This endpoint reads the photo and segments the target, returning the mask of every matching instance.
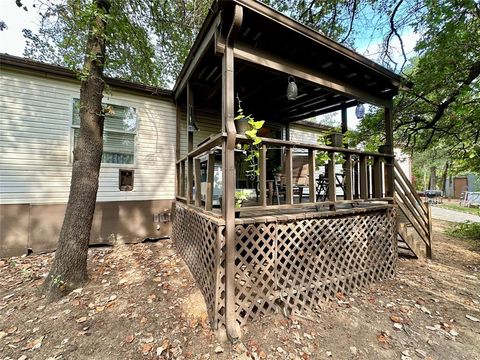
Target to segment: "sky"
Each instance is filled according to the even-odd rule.
[[[22,3],[28,7],[29,11],[25,11],[21,8],[17,7],[14,0],[0,0],[0,20],[4,21],[8,27],[6,30],[0,31],[0,53],[7,53],[11,55],[22,56],[25,45],[25,40],[22,33],[22,28],[38,29],[39,20],[37,11],[32,7],[33,1],[31,0],[22,0]]]
[[[22,29],[27,28],[33,30],[38,29],[40,19],[38,15],[38,9],[32,7],[34,0],[22,0],[22,3],[27,6],[28,11],[24,11],[15,4],[15,0],[0,0],[0,19],[6,23],[7,29],[0,32],[0,53],[6,53],[17,56],[22,56],[25,45],[25,40],[22,33]],[[356,47],[358,52],[376,62],[381,51],[380,46],[382,40],[379,36],[380,30],[377,32],[361,33],[357,35]],[[413,55],[415,45],[419,37],[416,33],[410,31],[402,34],[402,39],[404,43],[404,47],[407,57]],[[349,128],[353,129],[357,127],[359,121],[355,116],[355,106],[347,110]],[[395,61],[402,62],[402,58],[399,41],[395,38],[392,42],[392,47],[394,50],[394,57]],[[340,111],[334,116],[340,125]],[[366,109],[368,112],[368,105]]]

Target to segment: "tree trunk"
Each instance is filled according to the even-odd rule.
[[[442,175],[441,182],[441,189],[443,193],[443,196],[446,196],[446,188],[447,178],[449,166],[449,161],[446,161]]]
[[[437,183],[436,176],[436,167],[434,166],[433,165],[430,169],[429,190],[436,190],[436,181]]]
[[[98,186],[99,174],[103,149],[103,129],[104,117],[102,111],[102,100],[104,87],[103,72],[105,53],[105,18],[101,15],[109,12],[109,2],[102,0],[94,0],[94,4],[99,8],[99,14],[92,21],[86,47],[86,54],[84,62],[84,72],[86,78],[82,79],[80,93],[80,125],[79,134],[73,154],[72,174],[69,198],[64,219],[59,238],[58,246],[52,266],[43,286],[49,300],[54,300],[59,298],[75,288],[83,285],[87,279],[87,259],[91,228],[95,208]]]

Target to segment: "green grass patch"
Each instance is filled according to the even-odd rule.
[[[450,228],[446,230],[446,234],[454,237],[463,239],[467,240],[471,242],[475,250],[480,251],[480,223],[476,222],[464,221],[466,222],[452,224]]]
[[[437,206],[442,208],[457,211],[467,213],[480,216],[480,208],[474,208],[472,207],[470,208],[454,204],[441,204],[437,205]]]

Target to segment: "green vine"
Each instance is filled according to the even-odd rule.
[[[238,108],[238,114],[234,119],[238,121],[244,119],[248,120],[249,130],[245,131],[245,135],[251,141],[242,145],[238,143],[237,148],[245,151],[246,155],[244,161],[248,163],[249,167],[245,174],[252,180],[256,179],[259,175],[259,166],[258,168],[260,149],[260,144],[262,143],[262,139],[257,135],[259,130],[264,126],[265,122],[264,120],[256,120],[251,114],[247,115],[244,114],[244,110],[241,106],[241,102],[237,94]]]

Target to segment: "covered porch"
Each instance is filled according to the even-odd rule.
[[[392,98],[397,94],[401,79],[397,75],[333,41],[255,1],[217,1],[197,39],[174,89],[177,103],[177,172],[176,199],[173,220],[173,237],[178,250],[187,263],[204,295],[213,328],[225,327],[230,339],[240,337],[240,326],[259,316],[280,309],[286,313],[314,310],[320,302],[393,275],[397,258],[397,219],[394,201],[394,170],[392,111]],[[384,143],[376,153],[347,147],[342,141],[324,144],[313,141],[302,142],[291,138],[291,128],[300,121],[336,111],[341,111],[341,134],[347,131],[347,109],[365,102],[384,109]],[[261,141],[254,145],[254,176],[244,176],[245,143],[250,150],[254,144],[251,137],[237,130],[236,120],[240,104],[246,114],[252,114],[256,120],[267,120],[257,134]],[[235,192],[249,189],[239,208]],[[298,93],[287,97],[287,86],[293,81]]]

